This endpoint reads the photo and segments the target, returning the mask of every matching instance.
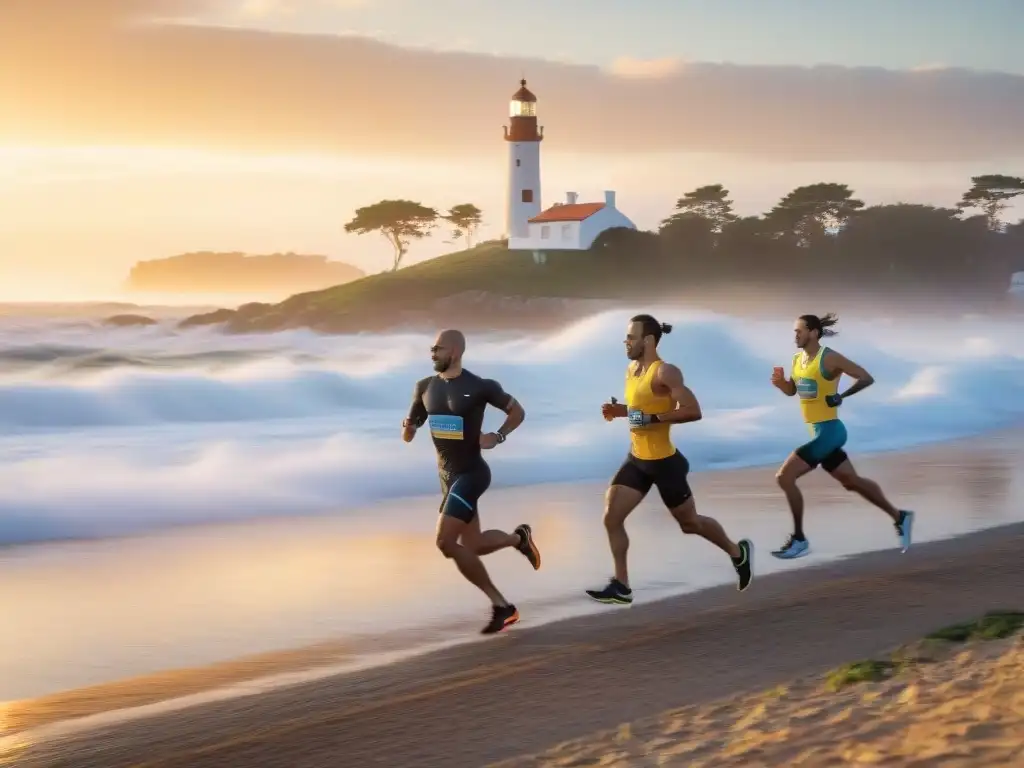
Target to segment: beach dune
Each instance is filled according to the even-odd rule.
[[[787,766],[860,765],[913,766],[1010,766],[1024,764],[1024,638],[1019,632],[1024,614],[1019,614],[1011,636],[962,642],[929,638],[872,659],[841,667],[826,676],[810,676],[755,694],[738,696],[707,705],[679,708],[561,745],[537,755],[516,758],[495,764],[493,768],[566,768],[584,766],[611,768],[658,766],[742,768],[755,765]]]

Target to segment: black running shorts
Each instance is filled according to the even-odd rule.
[[[611,485],[618,485],[634,489],[646,495],[652,486],[656,486],[665,505],[671,510],[689,501],[693,494],[688,482],[689,463],[684,455],[677,451],[672,455],[663,459],[651,460],[640,459],[629,454],[611,481]]]
[[[487,490],[491,482],[491,472],[487,464],[482,461],[475,468],[468,472],[455,474],[440,472],[439,477],[443,496],[438,513],[469,523],[478,515],[478,503],[480,498]]]

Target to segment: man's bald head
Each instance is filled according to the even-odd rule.
[[[466,344],[465,336],[461,331],[453,329],[447,329],[440,332],[437,341],[437,345],[452,349],[455,352],[460,355],[465,352]]]
[[[454,365],[459,365],[466,346],[465,336],[462,332],[454,329],[447,329],[440,332],[431,351],[435,371],[442,373],[448,370]]]

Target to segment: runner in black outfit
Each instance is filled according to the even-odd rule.
[[[492,600],[493,616],[482,632],[488,634],[500,631],[520,620],[516,607],[505,599],[492,583],[479,556],[512,546],[523,554],[535,569],[540,569],[541,558],[529,525],[521,523],[512,534],[497,530],[481,531],[478,502],[491,483],[491,472],[481,453],[481,449],[491,449],[504,442],[508,435],[521,424],[525,416],[522,406],[494,380],[481,378],[461,367],[466,338],[457,330],[441,331],[431,351],[436,375],[417,381],[408,417],[403,421],[403,441],[410,442],[424,422],[428,424],[437,453],[442,496],[437,532],[437,546],[446,557],[454,560],[461,573]],[[502,409],[508,416],[497,432],[480,434],[487,404]]]

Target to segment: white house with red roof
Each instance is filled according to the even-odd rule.
[[[546,209],[541,209],[540,144],[544,137],[543,128],[537,125],[536,96],[526,88],[526,81],[522,79],[520,89],[513,95],[510,107],[510,125],[504,127],[504,137],[509,148],[509,155],[505,229],[509,250],[528,250],[533,252],[535,261],[544,262],[544,252],[552,250],[587,250],[601,233],[609,229],[623,227],[636,230],[635,224],[616,208],[616,195],[614,191],[604,191],[604,202],[578,202],[576,192],[567,192],[565,203],[558,203]]]
[[[576,192],[567,192],[566,203],[558,203],[527,220],[527,232],[525,237],[509,238],[509,248],[536,251],[559,250],[587,250],[603,231],[614,228],[636,229],[635,224],[616,208],[616,192],[604,191],[604,202],[578,202]]]

